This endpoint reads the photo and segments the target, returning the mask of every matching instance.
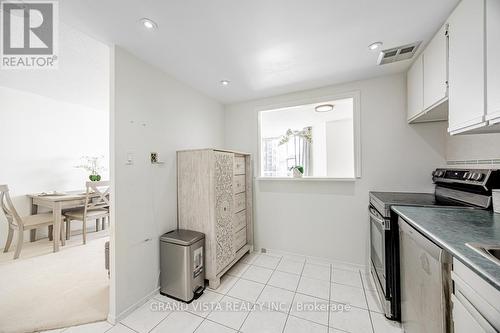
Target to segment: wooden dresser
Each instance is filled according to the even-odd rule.
[[[209,281],[210,288],[218,288],[221,276],[246,253],[253,249],[252,184],[251,154],[225,150],[207,149],[181,151],[177,151],[178,221],[179,228],[198,231],[205,233],[205,261],[206,277]]]

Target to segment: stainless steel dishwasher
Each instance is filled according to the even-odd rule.
[[[451,280],[451,267],[452,259],[449,254],[424,236],[411,226],[403,219],[399,217],[400,265],[401,291],[401,317],[403,326],[406,333],[444,333],[451,332],[450,292]]]

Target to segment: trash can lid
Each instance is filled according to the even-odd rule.
[[[164,234],[160,237],[160,241],[170,243],[176,244],[184,246],[188,246],[193,244],[201,239],[205,238],[204,234],[196,231],[181,229],[177,229]]]

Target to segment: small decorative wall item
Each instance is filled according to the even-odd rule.
[[[303,166],[294,166],[289,169],[292,171],[293,178],[302,178],[304,171],[304,170]]]
[[[90,173],[89,174],[89,180],[92,181],[100,181],[101,177],[100,172],[104,171],[104,167],[101,166],[102,160],[105,156],[84,156],[80,159],[82,159],[83,163],[75,167],[80,168],[85,170]]]

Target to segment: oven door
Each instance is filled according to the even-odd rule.
[[[371,243],[370,247],[371,263],[371,270],[374,278],[381,303],[387,316],[391,316],[390,304],[389,300],[390,296],[387,289],[386,272],[387,272],[386,267],[387,263],[386,250],[387,246],[386,243],[390,227],[390,220],[383,217],[374,207],[370,206],[369,208],[370,224],[370,233]]]

